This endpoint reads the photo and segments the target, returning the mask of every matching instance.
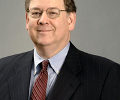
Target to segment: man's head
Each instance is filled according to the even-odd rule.
[[[59,51],[61,49],[69,42],[70,38],[70,30],[71,32],[74,28],[76,20],[76,8],[75,6],[73,7],[74,4],[71,3],[74,3],[72,0],[37,0],[30,0],[32,1],[26,0],[26,27],[30,36],[36,47],[36,48],[45,47],[47,47],[45,46],[55,49],[59,49],[55,51]],[[66,5],[66,6],[63,5],[67,4]],[[52,12],[51,10],[52,8]],[[71,7],[70,5],[71,4]]]

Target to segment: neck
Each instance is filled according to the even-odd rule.
[[[48,59],[52,57],[62,50],[64,47],[65,49],[65,47],[69,42],[70,41],[67,42],[63,45],[56,45],[48,46],[50,45],[45,46],[41,45],[43,46],[37,45],[39,46],[35,46],[38,54],[40,54],[38,55],[45,59]]]

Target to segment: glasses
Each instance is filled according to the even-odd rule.
[[[47,16],[52,19],[59,17],[61,11],[67,11],[65,10],[61,10],[57,8],[49,8],[46,10],[34,9],[28,10],[29,13],[31,17],[36,19],[41,17],[43,13],[43,11],[46,11]]]

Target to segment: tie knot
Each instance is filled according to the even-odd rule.
[[[42,63],[42,68],[43,70],[47,70],[48,64],[49,64],[49,60],[44,60]]]

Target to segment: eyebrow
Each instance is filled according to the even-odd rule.
[[[37,7],[34,7],[29,10],[41,10],[41,9]]]
[[[32,7],[34,8],[30,8],[30,10],[44,10],[37,7]],[[59,9],[57,7],[48,7],[52,9],[56,8]]]

